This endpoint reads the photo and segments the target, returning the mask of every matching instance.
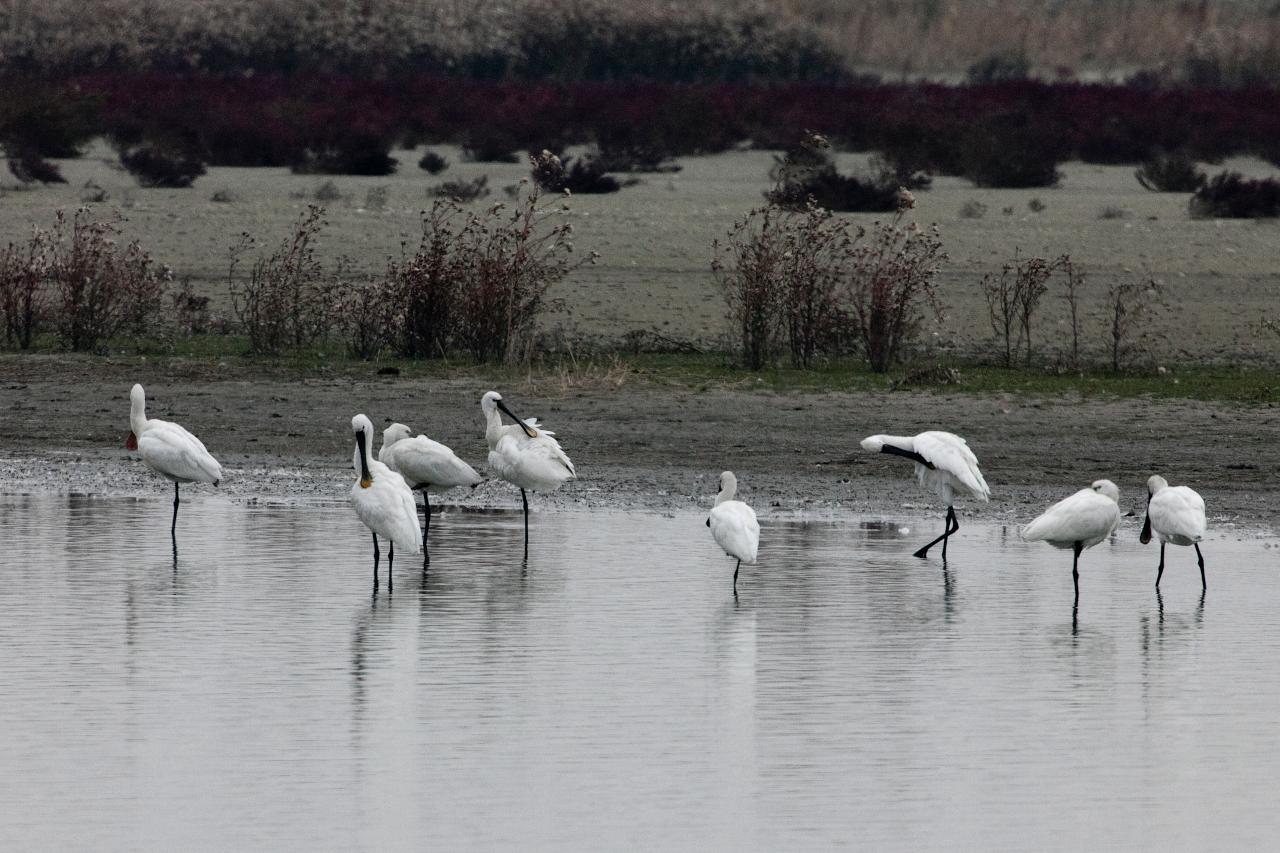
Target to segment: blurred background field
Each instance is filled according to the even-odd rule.
[[[1174,364],[1274,366],[1280,356],[1274,261],[1280,203],[1280,18],[1267,3],[1209,0],[1197,3],[892,0],[609,4],[547,0],[479,4],[421,0],[124,3],[0,0],[0,134],[10,173],[0,184],[0,308],[8,346],[99,351],[172,347],[175,334],[248,335],[257,355],[339,342],[356,358],[441,356],[464,348],[476,358],[523,362],[542,353],[657,350],[725,354],[732,364],[749,348],[741,292],[753,251],[787,267],[794,253],[777,248],[827,211],[869,241],[936,224],[941,260],[905,304],[908,322],[888,359],[871,355],[870,328],[894,311],[884,294],[863,305],[882,271],[830,266],[818,337],[824,360],[866,355],[873,368],[942,362],[1009,366],[1021,340],[1027,367],[1054,372],[1098,365],[1149,372]],[[83,205],[78,221],[131,248],[145,273],[129,278],[130,259],[118,258],[100,310],[78,284],[79,239],[54,224]],[[276,302],[272,344],[260,342],[246,291]],[[1006,304],[1003,337],[993,300],[1003,286],[1028,300],[1018,329]],[[785,361],[781,315],[774,311],[766,360]],[[85,338],[55,321],[82,310],[100,328]],[[732,232],[768,210],[781,230]],[[766,269],[781,292],[809,274]],[[525,248],[549,238],[552,254],[530,262]],[[1059,272],[1039,282],[1029,266],[1043,261]],[[505,331],[480,329],[494,315],[508,316]],[[712,267],[727,247],[736,250],[728,269]],[[489,332],[501,340],[492,350],[474,343]],[[1067,281],[1079,297],[1072,322]],[[428,257],[432,238],[451,249]],[[306,308],[308,328],[289,320]]]
[[[1276,313],[1275,253],[1280,227],[1276,221],[1191,219],[1184,194],[1149,193],[1135,181],[1132,167],[1071,163],[1057,188],[983,189],[959,178],[938,177],[928,191],[916,193],[916,219],[940,224],[950,259],[941,270],[944,319],[928,330],[934,345],[967,357],[981,357],[992,347],[980,279],[1015,256],[1068,254],[1089,273],[1086,284],[1091,302],[1098,304],[1113,281],[1147,273],[1164,283],[1167,308],[1154,316],[1152,347],[1163,360],[1268,362],[1280,352],[1280,340],[1260,325],[1262,318]],[[69,183],[27,192],[9,192],[1,199],[0,242],[23,239],[33,223],[51,223],[55,209],[77,207],[87,183],[100,188],[106,199],[89,206],[104,215],[118,208],[126,217],[124,235],[137,238],[200,293],[212,296],[211,311],[229,316],[228,251],[243,231],[283,239],[302,210],[326,189],[338,196],[324,202],[329,225],[320,235],[317,252],[325,259],[348,257],[354,273],[377,275],[405,241],[416,243],[429,189],[440,182],[412,166],[422,151],[395,150],[402,167],[393,175],[373,177],[295,175],[285,168],[213,168],[190,189],[141,189],[100,143],[78,160],[57,161]],[[550,291],[562,308],[545,316],[543,328],[618,348],[628,332],[651,329],[709,350],[728,345],[725,303],[710,270],[711,247],[745,211],[762,203],[773,152],[737,151],[678,160],[681,172],[643,176],[640,183],[615,194],[572,196],[570,215],[577,244],[600,252],[599,264],[580,268]],[[486,175],[494,194],[470,205],[478,209],[507,199],[501,188],[528,176],[528,164],[460,163],[457,149],[438,147],[453,164],[446,173],[462,181]],[[1053,332],[1066,321],[1061,300],[1049,297],[1043,314],[1050,351],[1064,344]],[[1223,165],[1255,176],[1271,173],[1268,163],[1240,158]],[[1102,316],[1088,318],[1086,345],[1099,350],[1105,339]],[[866,155],[839,156],[840,167],[850,172],[865,165]],[[872,223],[884,214],[846,214],[855,222]]]

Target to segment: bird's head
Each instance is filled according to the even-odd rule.
[[[1168,487],[1167,480],[1159,475],[1153,475],[1147,480],[1148,497],[1149,499],[1162,490]]]
[[[1118,503],[1119,497],[1119,492],[1118,487],[1111,481],[1106,479],[1103,479],[1092,482],[1091,489],[1109,498],[1114,502]]]
[[[358,414],[352,418],[351,424],[355,434],[356,448],[356,466],[361,476],[359,482],[361,487],[367,489],[373,484],[373,476],[369,469],[368,456],[368,450],[373,429],[370,419],[365,414]]]
[[[538,434],[537,430],[531,427],[509,409],[503,401],[502,397],[498,392],[489,391],[482,398],[482,408],[488,418],[494,411],[501,411],[510,417],[516,424],[520,426],[529,438],[536,438]]]
[[[883,449],[885,442],[885,435],[874,435],[861,440],[861,448],[869,452],[879,452]]]
[[[411,437],[412,433],[411,429],[406,425],[399,423],[394,423],[384,429],[383,436],[383,448],[389,447],[404,439]]]

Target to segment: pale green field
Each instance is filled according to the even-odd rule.
[[[1015,254],[1069,255],[1090,274],[1084,346],[1098,354],[1106,341],[1100,306],[1107,286],[1119,277],[1149,274],[1164,283],[1166,304],[1147,329],[1159,363],[1280,360],[1280,337],[1260,329],[1264,316],[1279,316],[1280,221],[1192,221],[1186,210],[1187,195],[1147,193],[1134,180],[1131,167],[1102,167],[1071,163],[1059,188],[1036,190],[980,190],[961,179],[939,178],[930,191],[916,193],[918,221],[939,223],[950,258],[941,282],[947,315],[927,332],[935,344],[971,352],[990,346],[991,336],[979,282]],[[554,290],[564,309],[547,320],[575,337],[614,340],[633,329],[650,329],[715,346],[725,335],[725,306],[709,268],[712,240],[723,237],[733,220],[761,202],[772,154],[747,151],[681,160],[681,173],[642,176],[642,183],[612,195],[570,199],[578,249],[599,251],[601,263],[581,270]],[[189,190],[143,190],[115,165],[110,149],[97,145],[83,159],[60,162],[68,186],[5,192],[0,199],[0,240],[20,239],[33,224],[49,224],[56,208],[75,208],[90,180],[109,193],[99,212],[119,210],[128,218],[124,230],[214,299],[216,310],[227,311],[227,251],[245,231],[269,245],[281,240],[323,177],[294,175],[283,169],[212,169]],[[324,258],[349,257],[357,271],[375,273],[403,242],[417,240],[419,212],[431,203],[425,190],[442,180],[488,175],[492,202],[507,198],[501,190],[527,173],[524,165],[462,163],[456,150],[441,148],[453,165],[439,178],[415,167],[419,152],[399,152],[401,172],[385,178],[334,177],[344,199],[328,204],[329,222],[320,251]],[[1046,297],[1036,337],[1038,346],[1052,351],[1066,345],[1064,304],[1053,291]],[[1234,161],[1218,166],[1261,175],[1272,171],[1258,161]],[[388,187],[386,209],[365,209],[368,191]],[[972,199],[988,206],[981,219],[962,218],[961,207]],[[1124,218],[1101,218],[1103,208],[1124,210]],[[854,169],[864,158],[842,156],[844,169]],[[210,200],[216,191],[231,193],[229,204]],[[1040,214],[1028,209],[1033,198],[1046,205]],[[874,215],[852,215],[869,224]]]

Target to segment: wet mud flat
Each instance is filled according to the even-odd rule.
[[[533,508],[600,507],[675,512],[711,504],[720,470],[736,471],[743,497],[762,514],[899,513],[941,516],[942,506],[916,486],[909,463],[863,452],[857,441],[872,433],[908,434],[943,427],[967,438],[994,493],[990,504],[961,503],[959,516],[1026,521],[1047,504],[1103,476],[1120,486],[1122,511],[1142,511],[1145,478],[1158,471],[1175,484],[1190,484],[1205,496],[1212,522],[1273,526],[1279,517],[1280,410],[1269,406],[1181,400],[1062,397],[1034,398],[1005,394],[788,392],[674,389],[640,386],[543,394],[517,387],[500,389],[521,417],[539,417],[557,436],[578,467],[579,479],[555,494],[535,496]],[[344,499],[351,479],[351,415],[366,412],[378,431],[396,420],[447,444],[487,475],[480,397],[488,388],[474,379],[423,380],[394,377],[303,378],[247,374],[238,368],[153,368],[54,358],[0,360],[0,489],[9,493],[57,492],[168,497],[159,479],[123,447],[128,433],[128,389],[135,380],[147,385],[149,416],[178,421],[196,433],[229,471],[218,493],[239,500],[285,501]],[[472,492],[453,491],[437,503],[518,508],[517,490],[489,481]]]

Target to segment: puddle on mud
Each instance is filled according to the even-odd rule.
[[[1069,553],[1019,541],[1015,529],[967,522],[952,543],[948,568],[909,556],[942,520],[764,521],[760,565],[743,568],[737,602],[729,590],[734,562],[718,553],[699,515],[534,513],[530,560],[520,560],[520,515],[449,511],[432,519],[432,569],[401,555],[393,591],[371,595],[369,538],[346,506],[249,506],[193,496],[183,502],[177,564],[169,551],[167,502],[38,495],[0,498],[5,550],[0,576],[0,726],[5,762],[0,788],[0,849],[583,849],[1026,848],[1261,848],[1273,838],[1280,639],[1276,542],[1248,531],[1211,530],[1204,602],[1191,550],[1171,547],[1161,600],[1152,591],[1157,549],[1138,545],[1138,520],[1082,558],[1080,609],[1074,631]]]

